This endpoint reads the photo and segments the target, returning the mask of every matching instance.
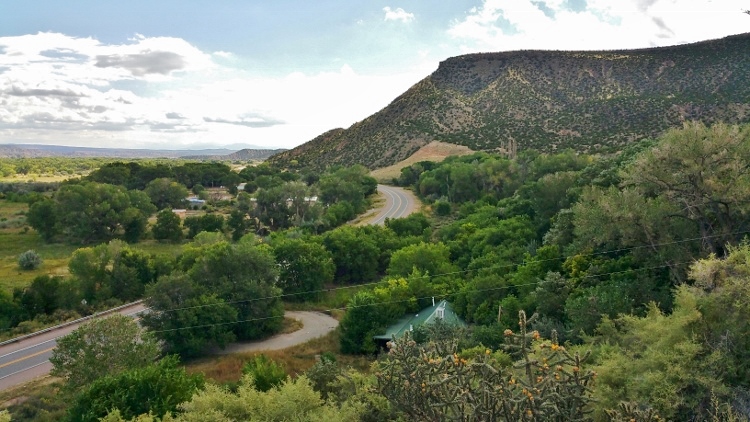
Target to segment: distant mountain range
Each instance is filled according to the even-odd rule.
[[[617,150],[627,143],[647,137],[655,137],[667,129],[688,120],[735,123],[750,122],[750,33],[721,39],[671,47],[631,50],[595,51],[522,51],[465,55],[444,60],[435,72],[415,85],[382,110],[347,129],[333,129],[298,147],[274,156],[269,161],[285,166],[295,159],[298,164],[321,168],[333,164],[362,164],[372,169],[384,167],[403,160],[428,143],[438,141],[466,146],[474,150],[508,152],[532,149],[551,151],[569,148],[584,152],[603,152]]]
[[[274,154],[285,151],[284,149],[247,149],[235,150],[223,148],[217,149],[183,150],[122,149],[116,148],[102,148],[44,145],[20,144],[0,144],[0,158],[22,158],[45,157],[103,157],[128,159],[139,158],[184,158],[210,160],[263,160]]]

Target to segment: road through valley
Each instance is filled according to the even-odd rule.
[[[386,197],[386,203],[368,223],[375,225],[380,225],[384,224],[386,218],[403,218],[417,210],[418,206],[417,198],[410,192],[401,188],[383,185],[378,185],[378,191]]]
[[[0,391],[29,381],[37,377],[48,374],[51,369],[49,358],[56,344],[57,339],[68,334],[80,326],[83,322],[59,327],[21,340],[0,345]],[[259,342],[231,344],[225,350],[218,353],[229,353],[242,351],[283,349],[326,334],[335,328],[339,324],[336,320],[326,315],[310,312],[286,312],[285,316],[300,320],[304,327],[296,332],[280,335]],[[400,188],[383,185],[378,185],[378,190],[386,199],[385,204],[365,223],[376,225],[383,225],[386,218],[403,218],[417,210],[418,202],[412,193]],[[145,310],[145,305],[137,304],[117,311],[127,315],[134,315]]]

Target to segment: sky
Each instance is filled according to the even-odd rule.
[[[416,0],[412,1],[344,0],[127,0],[1,0],[0,5],[0,144],[14,143],[127,148],[186,149],[225,147],[293,148],[331,129],[351,126],[388,105],[396,97],[437,69],[440,61],[462,54],[530,49],[559,50],[602,50],[676,45],[750,32],[749,0]]]

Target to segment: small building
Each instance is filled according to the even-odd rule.
[[[441,320],[447,324],[461,326],[466,326],[465,322],[454,312],[450,303],[445,300],[441,301],[429,307],[422,309],[419,313],[406,315],[390,326],[386,329],[385,334],[373,337],[376,343],[384,348],[387,342],[399,337],[408,331],[410,332],[420,326],[433,323],[438,320]]]
[[[188,204],[191,208],[200,207],[201,207],[206,204],[205,200],[198,199],[197,197],[188,197],[186,200]]]
[[[171,211],[176,214],[176,215],[182,219],[186,219],[185,218],[187,215],[187,210],[185,209],[172,209]]]

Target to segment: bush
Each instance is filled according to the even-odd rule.
[[[281,365],[268,358],[262,354],[257,356],[251,361],[245,364],[243,368],[243,374],[251,375],[254,380],[254,385],[257,391],[266,392],[282,383],[287,378],[287,374]]]
[[[68,412],[68,421],[98,421],[114,409],[118,409],[122,418],[133,418],[141,414],[149,413],[159,418],[176,410],[178,405],[189,400],[194,393],[202,389],[204,385],[203,374],[188,375],[184,368],[179,367],[179,360],[174,356],[169,356],[156,363],[140,368],[135,368],[116,375],[110,375],[96,380],[90,386],[77,396]]]
[[[42,263],[42,258],[33,250],[29,250],[19,255],[18,261],[18,265],[21,269],[26,270],[34,270],[40,267]]]
[[[450,214],[451,212],[451,206],[449,202],[443,201],[436,201],[434,205],[434,207],[436,214],[442,216],[446,216]]]
[[[343,372],[336,362],[334,356],[331,358],[325,354],[321,356],[320,361],[316,362],[305,374],[308,378],[314,390],[321,394],[321,397],[325,400],[333,393],[337,393],[337,382],[338,378]]]

